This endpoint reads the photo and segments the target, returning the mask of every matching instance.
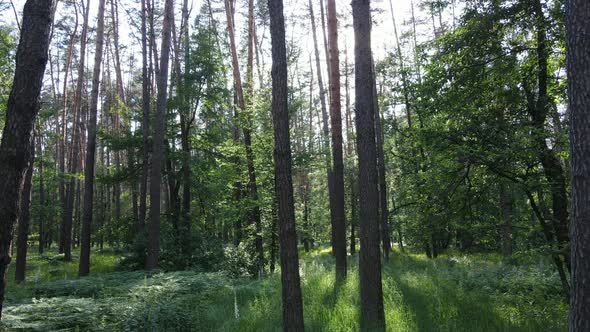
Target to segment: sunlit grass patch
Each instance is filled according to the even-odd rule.
[[[10,279],[3,321],[3,327],[43,331],[65,329],[85,331],[118,331],[141,330],[180,331],[282,331],[282,310],[280,272],[268,275],[264,279],[232,278],[223,273],[205,273],[193,271],[165,272],[148,275],[142,271],[130,272],[113,272],[120,256],[112,251],[93,254],[94,269],[90,277],[76,278],[77,263],[63,263],[59,258],[32,256],[27,284],[15,286]],[[496,256],[449,254],[432,260],[416,254],[402,254],[396,251],[383,266],[383,285],[384,307],[388,331],[566,331],[567,307],[559,291],[559,282],[550,266],[543,263],[508,264]],[[306,331],[359,331],[360,301],[357,257],[350,257],[347,280],[336,286],[334,264],[329,247],[303,254],[300,266]]]

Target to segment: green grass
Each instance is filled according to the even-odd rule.
[[[58,257],[31,255],[26,285],[14,285],[11,273],[2,324],[6,330],[137,331],[281,331],[281,299],[279,274],[271,275],[261,280],[231,279],[222,273],[201,273],[189,271],[161,273],[148,277],[142,272],[113,272],[120,255],[108,251],[92,255],[92,277],[76,279],[77,263],[62,263]],[[431,261],[420,255],[407,255],[396,252],[384,266],[383,283],[385,311],[388,331],[566,331],[567,306],[559,293],[559,281],[548,264],[541,259],[536,263],[509,264],[496,255],[449,255]],[[357,257],[349,257],[349,274],[345,282],[335,290],[333,262],[327,249],[302,255],[301,268],[306,331],[359,331],[359,303]]]

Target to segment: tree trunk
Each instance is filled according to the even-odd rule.
[[[353,132],[352,115],[350,103],[349,76],[348,47],[345,42],[345,89],[346,111],[346,125],[347,145],[347,149],[346,153],[354,167],[354,145]],[[350,211],[351,209],[350,218],[350,254],[352,255],[356,254],[356,241],[355,226],[358,220],[357,211],[357,205],[358,201],[357,196],[357,181],[354,172],[350,172],[349,178],[350,196]]]
[[[268,0],[270,18],[272,49],[272,108],[275,144],[274,153],[276,184],[276,192],[278,199],[278,208],[280,224],[280,246],[283,313],[283,331],[304,331],[302,296],[300,284],[294,202],[293,190],[289,125],[287,67],[285,31],[282,0]]]
[[[173,15],[174,0],[166,0],[165,2],[162,36],[160,64],[157,80],[158,91],[156,105],[156,112],[154,122],[153,149],[150,188],[150,222],[148,236],[148,252],[146,260],[146,269],[151,270],[156,269],[158,265],[160,249],[160,209],[161,181],[162,167],[164,155],[165,115],[167,99],[167,88],[168,78],[169,56],[171,40],[171,23]]]
[[[572,262],[569,331],[578,332],[590,330],[590,193],[588,189],[590,170],[590,145],[588,141],[590,134],[590,71],[590,3],[585,0],[568,0],[566,6],[566,39],[567,61],[568,88],[571,122],[570,140],[571,152],[571,188],[572,235],[571,254]]]
[[[32,186],[32,177],[34,169],[35,151],[34,138],[31,141],[31,159],[30,164],[25,174],[24,182],[20,200],[20,213],[18,221],[17,244],[17,251],[15,275],[16,284],[25,281],[26,269],[26,261],[28,245],[28,240],[30,220],[30,213]]]
[[[233,5],[230,0],[225,0],[225,6],[228,25],[228,31],[230,42],[230,48],[232,59],[234,86],[236,93],[238,105],[242,114],[244,115],[246,123],[242,127],[245,148],[248,174],[249,179],[248,184],[248,193],[254,205],[248,208],[247,214],[249,222],[255,225],[255,252],[258,268],[260,272],[264,269],[264,254],[263,249],[260,211],[259,207],[256,174],[254,166],[254,158],[251,144],[251,116],[247,113],[239,68],[239,64],[237,51],[234,32],[235,30],[233,18]],[[252,47],[253,36],[249,36],[248,48]],[[250,65],[251,59],[251,50],[248,51],[249,57],[248,62]],[[249,105],[253,96],[249,96]]]
[[[65,186],[65,160],[66,152],[67,130],[68,94],[68,89],[67,85],[69,72],[74,48],[74,43],[78,26],[78,15],[77,4],[74,4],[75,16],[74,30],[70,36],[67,59],[66,60],[64,71],[62,102],[62,120],[59,144],[56,145],[56,149],[59,160],[60,179],[59,180],[59,191],[61,206],[61,211],[62,221],[60,226],[59,247],[59,252],[64,253],[64,245],[65,235],[62,230],[66,229],[64,225],[66,221],[65,216],[67,205]],[[58,125],[56,122],[56,130]]]
[[[39,108],[39,97],[42,86],[44,73],[48,57],[48,49],[55,2],[50,0],[41,1],[27,0],[24,7],[21,33],[16,55],[16,63],[13,83],[7,104],[5,124],[0,145],[0,211],[0,317],[6,284],[6,272],[11,261],[10,250],[14,232],[14,227],[18,218],[21,193],[23,188],[25,172],[31,164],[31,140],[35,121]]]
[[[310,15],[314,45],[316,64],[316,68],[318,79],[318,83],[319,87],[322,119],[322,130],[323,134],[322,136],[324,144],[323,147],[322,152],[325,156],[327,179],[328,185],[329,205],[330,209],[331,223],[333,222],[333,211],[335,203],[335,198],[333,182],[331,156],[329,151],[330,139],[329,119],[326,107],[326,91],[325,91],[322,76],[321,64],[318,45],[315,21],[312,1],[309,0],[309,5]],[[335,233],[332,231],[331,236],[332,254],[335,255],[334,243],[336,242],[334,238]],[[326,55],[328,50],[326,46]]]
[[[381,118],[380,114],[376,84],[376,75],[374,63],[372,65],[374,82],[373,83],[373,98],[375,127],[375,137],[377,157],[377,171],[379,191],[379,208],[380,232],[384,259],[388,260],[391,249],[391,243],[388,219],[389,219],[388,213],[389,215],[387,200],[387,189],[385,169],[384,150],[384,136],[382,131]]]
[[[150,104],[151,100],[149,75],[148,70],[148,48],[147,33],[146,0],[141,0],[141,32],[142,54],[142,132],[143,140],[142,163],[142,169],[140,187],[140,197],[138,219],[138,230],[143,230],[145,226],[146,211],[147,203],[147,187],[149,168],[149,160],[150,142],[149,138],[150,128]]]
[[[44,241],[46,234],[45,227],[45,211],[46,207],[45,196],[45,187],[43,169],[43,161],[42,148],[43,144],[41,131],[39,127],[37,138],[37,147],[39,163],[39,203],[40,205],[39,222],[38,252],[40,256],[44,253],[45,241]]]
[[[334,242],[333,244],[336,263],[336,279],[341,282],[346,276],[347,271],[346,250],[346,236],[345,213],[343,152],[340,82],[339,54],[338,41],[338,26],[335,0],[327,0],[328,8],[328,27],[330,71],[330,115],[331,123],[333,167],[332,170],[332,181],[334,196],[333,198],[334,204],[332,208],[332,229]]]
[[[376,154],[373,91],[374,77],[372,71],[371,56],[371,23],[370,0],[353,0],[352,4],[355,41],[355,91],[357,147],[359,170],[360,204],[360,242],[361,250],[359,256],[360,290],[361,296],[361,330],[385,331],[385,323],[381,275],[381,262],[379,250],[379,225],[378,220],[379,202],[378,181],[376,171]]]
[[[82,226],[79,268],[78,273],[80,277],[89,275],[90,265],[91,224],[92,226],[94,195],[94,180],[96,148],[97,116],[101,66],[103,54],[104,22],[105,0],[100,0],[98,10],[96,42],[90,106],[90,115],[88,123],[88,136],[85,161],[84,190],[83,222]]]
[[[72,236],[73,209],[74,205],[75,183],[75,178],[74,173],[77,173],[79,169],[78,163],[80,150],[80,142],[82,133],[81,129],[82,97],[82,91],[85,79],[84,75],[89,15],[89,7],[90,1],[87,0],[84,15],[84,20],[80,43],[80,57],[77,78],[76,89],[74,97],[74,111],[72,136],[71,145],[71,149],[69,159],[68,172],[70,177],[69,184],[67,184],[65,189],[66,197],[66,207],[63,213],[62,229],[64,260],[68,262],[72,260],[71,252]]]

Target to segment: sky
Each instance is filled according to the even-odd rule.
[[[288,41],[300,47],[301,53],[297,66],[300,71],[309,72],[309,58],[314,56],[313,45],[308,8],[308,0],[284,0],[284,13],[286,21],[286,33]],[[396,47],[390,4],[390,0],[372,0],[371,5],[373,11],[372,46],[376,62],[383,59],[387,53],[395,51]],[[432,31],[431,22],[419,8],[417,3],[421,0],[391,0],[399,36],[410,30],[412,1],[414,1],[415,11],[418,22],[418,40],[424,40]],[[122,52],[122,60],[123,64],[129,63],[128,57],[133,54],[135,59],[140,59],[139,54],[140,50],[133,36],[139,34],[129,22],[128,10],[139,6],[139,0],[119,0],[120,44],[127,46]],[[345,50],[346,48],[351,69],[354,57],[354,36],[352,27],[351,0],[336,0],[336,5],[339,16],[339,42],[341,67],[344,68]],[[243,40],[244,36],[240,35],[246,25],[247,2],[243,0],[238,0],[236,19],[236,37],[238,41]],[[270,77],[270,34],[261,27],[257,27],[258,40],[264,40],[263,53],[266,76]],[[10,0],[0,0],[0,8],[5,7],[4,11],[0,13],[0,24],[15,24],[15,15],[10,5]],[[321,30],[318,30],[318,39],[323,69],[323,76],[327,83],[327,71]],[[91,30],[96,24],[96,14],[98,6],[98,0],[90,0],[90,22]],[[192,3],[191,20],[194,20],[202,5],[203,0],[189,0],[189,8]],[[321,28],[319,0],[313,0],[314,10],[317,28]],[[20,21],[25,0],[12,0]],[[56,20],[73,7],[66,8],[61,0],[57,6]],[[176,19],[179,20],[182,0],[175,0]],[[215,14],[217,20],[221,23],[221,27],[225,27],[225,14],[222,12]],[[87,64],[91,69],[93,57],[91,53],[87,57]],[[404,53],[408,55],[412,45],[404,45]],[[90,53],[94,50],[94,46],[91,42],[88,47]],[[124,72],[124,79],[129,77],[130,72]],[[164,0],[155,0],[162,6]],[[107,10],[111,7],[107,0]],[[354,87],[350,87],[353,96]],[[312,69],[315,73],[315,62]],[[136,71],[139,65],[134,64]],[[219,4],[214,6],[222,8]]]

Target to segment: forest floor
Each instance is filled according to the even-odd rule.
[[[77,262],[65,263],[53,252],[40,256],[34,253],[29,254],[27,281],[24,285],[15,285],[13,281],[14,268],[10,267],[9,282],[2,321],[2,330],[62,331],[281,331],[281,290],[279,273],[257,280],[247,278],[231,279],[224,274],[187,271],[159,273],[147,278],[144,272],[115,272],[121,254],[110,251],[104,251],[92,255],[91,277],[76,278]],[[568,307],[561,295],[559,281],[550,264],[540,257],[517,257],[508,261],[495,254],[448,254],[432,260],[416,254],[403,254],[396,250],[384,267],[383,284],[385,311],[388,331],[566,331]],[[345,283],[334,290],[334,267],[328,248],[302,254],[301,268],[306,331],[358,331],[359,299],[357,256],[349,258],[349,274]]]

